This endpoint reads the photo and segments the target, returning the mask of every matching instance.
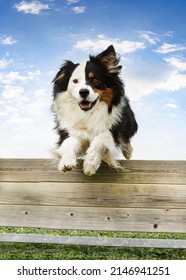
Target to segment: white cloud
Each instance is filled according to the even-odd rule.
[[[24,81],[37,79],[40,75],[41,74],[40,70],[36,70],[35,72],[30,72],[32,71],[27,72],[27,75],[24,76],[19,73],[21,72],[15,71],[11,71],[7,73],[0,73],[0,81],[1,83],[6,85],[7,84],[11,84],[16,81],[21,81],[25,82]]]
[[[6,133],[4,137],[1,137],[0,141],[1,147],[0,153],[0,157],[20,158],[47,158],[51,157],[49,149],[57,142],[56,134],[53,130],[53,121],[48,119],[43,122],[37,122],[37,124],[30,119],[25,117],[19,117],[9,121],[6,125],[6,130],[9,130],[10,134]],[[1,129],[3,124],[0,122]],[[46,159],[46,165],[48,162]]]
[[[102,36],[97,36],[97,38],[95,39],[88,39],[77,41],[77,42],[74,47],[78,49],[81,49],[87,51],[91,51],[96,52],[101,51],[105,49],[111,44],[113,44],[117,52],[121,54],[131,53],[136,51],[140,49],[144,49],[145,47],[144,43],[143,42],[133,41],[121,41],[118,39],[110,39],[103,36],[105,35],[100,35]]]
[[[164,79],[163,76],[158,78],[158,76],[156,79],[156,76],[152,77],[148,76],[149,73],[146,73],[148,75],[145,75],[145,73],[142,75],[140,73],[140,69],[138,73],[134,73],[130,70],[126,69],[126,73],[124,76],[125,85],[126,91],[126,95],[132,100],[139,100],[141,97],[152,94],[162,83]]]
[[[16,106],[12,106],[5,103],[7,102],[3,102],[2,104],[1,102],[1,107],[0,116],[8,116],[13,115],[17,117],[18,116],[18,112],[17,108],[14,107]]]
[[[138,100],[142,97],[160,91],[175,92],[180,90],[186,88],[186,75],[181,74],[177,74],[174,72],[167,73],[162,71],[160,76],[156,78],[156,74],[154,71],[154,79],[153,77],[149,78],[147,72],[145,76],[136,75],[132,72],[128,73],[124,76],[125,78],[126,91],[127,97],[128,95],[131,100]]]
[[[33,1],[29,2],[25,1],[21,1],[19,4],[15,4],[14,7],[15,7],[17,11],[22,12],[25,14],[33,14],[37,15],[41,13],[41,11],[50,9],[49,5],[48,4],[44,4],[39,1]]]
[[[38,98],[45,97],[46,95],[46,90],[42,88],[38,88],[40,89],[35,90],[34,95],[37,99]]]
[[[26,78],[25,76],[26,81],[27,79],[30,80],[35,80],[33,79],[37,78],[41,75],[41,71],[39,70],[37,70],[33,72],[31,71],[28,72]]]
[[[139,37],[145,40],[149,43],[153,45],[156,45],[159,41],[160,43],[160,39],[159,37],[156,33],[149,31],[142,31],[141,30],[140,35]]]
[[[162,90],[171,91],[177,91],[181,89],[186,88],[186,75],[178,73],[177,73],[173,71],[167,80],[163,81],[158,87],[158,89]]]
[[[159,48],[155,50],[157,53],[164,54],[175,52],[180,51],[186,50],[186,46],[179,44],[172,44],[164,43],[164,44],[159,47]]]
[[[52,101],[49,96],[48,93],[48,91],[44,88],[39,88],[34,91],[33,92],[33,101],[29,104],[28,108],[28,112],[33,116],[33,119],[40,117],[40,118],[43,117],[45,118],[46,115],[49,111],[50,106],[51,108]]]
[[[13,60],[9,59],[2,58],[4,59],[0,60],[0,69],[4,69],[8,67],[9,65],[13,63]]]
[[[174,103],[167,103],[166,105],[165,103],[165,108],[178,109],[178,105],[177,105]]]
[[[13,86],[6,85],[3,90],[2,92],[2,96],[5,100],[14,99],[14,100],[19,97],[20,99],[20,96],[24,93],[24,89],[23,87]]]
[[[85,13],[86,9],[84,6],[75,6],[77,7],[73,7],[72,10],[74,13],[78,14]]]
[[[31,103],[29,107],[29,113],[35,117],[39,117],[43,116],[43,118],[46,114],[46,110],[50,108],[51,102],[50,104],[50,99],[48,98],[49,99],[43,98],[41,98]]]
[[[6,88],[9,99],[6,99],[3,94],[0,104],[1,108],[0,115],[3,121],[0,121],[0,131],[6,131],[1,136],[0,140],[2,149],[0,151],[0,156],[3,157],[45,157],[45,158],[50,156],[49,149],[56,143],[57,139],[57,134],[53,131],[54,125],[54,121],[53,116],[50,110],[51,101],[48,95],[48,88],[39,88],[28,91],[18,88],[9,86]],[[20,98],[26,96],[31,97],[26,102],[21,102]],[[14,91],[18,93],[14,95]],[[11,94],[9,93],[11,90]]]
[[[26,124],[34,122],[33,121],[33,120],[29,118],[17,116],[16,118],[15,116],[13,117],[6,121],[8,122],[5,123],[12,124],[18,124],[22,123]]]
[[[30,100],[26,94],[24,87],[6,85],[2,91],[1,99],[3,100],[1,115],[1,116],[5,116],[7,118],[3,122],[10,123],[18,123],[25,122],[25,116],[24,118],[23,116],[26,112],[27,110],[27,106],[30,102]],[[23,118],[23,120],[22,121],[22,116]]]
[[[161,90],[170,91],[170,92],[174,91],[178,91],[184,88],[186,88],[186,74],[184,74],[184,72],[186,69],[186,62],[184,61],[179,57],[171,57],[167,58],[164,58],[164,61],[166,61],[168,66],[169,64],[170,66],[170,72],[169,76],[165,79],[163,81],[157,88]]]
[[[79,0],[67,0],[66,2],[68,5],[75,4],[81,1]]]
[[[131,99],[135,100],[139,100],[143,96],[152,94],[161,91],[172,92],[176,92],[182,89],[186,88],[186,74],[180,72],[180,70],[172,66],[171,64],[164,61],[157,62],[151,61],[146,61],[138,59],[134,61],[125,61],[125,70],[122,72],[126,86],[126,93]]]
[[[173,66],[180,71],[186,71],[186,61],[185,61],[180,57],[171,57],[167,58],[164,58],[165,61],[169,63]]]
[[[16,40],[11,37],[13,36],[9,36],[1,34],[0,35],[0,45],[12,45],[17,43],[17,41]]]
[[[170,31],[169,31],[165,33],[160,33],[158,34],[151,31],[140,31],[139,34],[139,38],[140,38],[146,41],[150,44],[153,45],[157,45],[157,43],[161,42],[162,38],[167,37],[165,38],[169,37],[173,37],[174,32]]]

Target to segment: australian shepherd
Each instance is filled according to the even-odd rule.
[[[128,98],[125,95],[124,84],[120,77],[120,71],[122,66],[118,65],[119,59],[112,44],[106,50],[95,56],[89,56],[89,60],[85,62],[75,64],[71,61],[67,60],[60,69],[53,80],[53,105],[52,107],[56,117],[56,128],[59,135],[59,140],[55,152],[59,159],[58,170],[62,172],[70,171],[77,165],[77,158],[84,157],[83,167],[84,173],[89,176],[95,174],[102,161],[114,168],[120,167],[117,161],[118,152],[122,152],[126,159],[130,159],[132,154],[132,147],[130,141],[131,137],[137,132],[138,126],[133,112],[131,109]]]

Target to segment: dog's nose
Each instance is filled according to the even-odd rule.
[[[87,89],[81,89],[79,92],[80,96],[84,99],[86,99],[87,98],[89,94],[89,90]]]

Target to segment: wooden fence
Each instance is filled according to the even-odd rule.
[[[61,229],[138,232],[157,232],[186,233],[186,161],[120,161],[124,171],[118,171],[111,169],[107,166],[102,166],[94,176],[90,177],[85,176],[82,171],[82,162],[80,161],[77,169],[70,173],[60,174],[55,166],[51,165],[49,159],[0,159],[0,226],[23,227],[31,227]],[[19,234],[0,234],[0,241],[13,242],[32,242],[66,244],[99,245],[137,247],[161,247],[186,248],[186,240],[145,239],[121,238],[104,238],[82,237],[56,236],[29,234],[25,235]]]

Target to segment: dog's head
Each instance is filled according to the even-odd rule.
[[[53,81],[54,85],[54,100],[58,93],[67,92],[73,96],[77,102],[81,110],[86,111],[93,109],[96,104],[103,101],[107,103],[110,109],[113,102],[118,97],[114,97],[114,90],[117,86],[118,82],[122,83],[118,76],[122,67],[118,66],[119,60],[116,54],[114,47],[111,45],[104,51],[96,56],[90,56],[88,61],[84,63],[76,64],[70,61],[66,61],[59,71],[55,77]]]

